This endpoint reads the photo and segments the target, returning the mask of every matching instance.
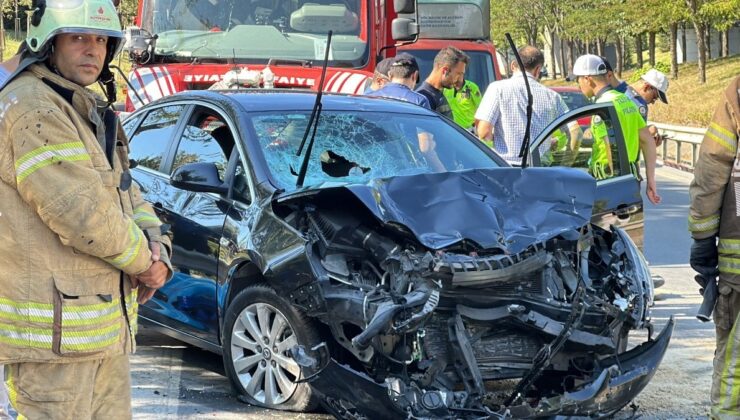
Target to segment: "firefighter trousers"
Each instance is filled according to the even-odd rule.
[[[77,420],[94,419],[108,420],[131,419],[131,385],[128,355],[120,355],[102,359],[87,361],[64,363],[19,363],[5,365],[5,378],[11,403],[18,415],[18,419],[73,419]]]
[[[731,285],[720,280],[718,298],[713,312],[716,332],[716,346],[713,363],[713,368],[711,398],[711,414],[713,419],[740,419],[740,318],[740,285]]]

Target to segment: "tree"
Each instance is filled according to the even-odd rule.
[[[706,39],[705,35],[706,23],[705,17],[700,12],[705,1],[706,0],[685,0],[689,11],[689,19],[694,27],[697,39],[699,78],[699,83],[703,84],[706,83]]]
[[[121,16],[121,21],[124,28],[133,24],[137,12],[138,4],[138,0],[122,0],[118,6],[119,13]]]
[[[678,57],[677,53],[678,33],[678,26],[688,19],[688,9],[684,0],[649,0],[654,2],[655,20],[652,24],[658,27],[669,27],[671,63],[671,77],[675,79],[678,78]],[[684,44],[683,52],[685,55],[685,39]]]
[[[542,25],[542,33],[545,44],[549,44],[550,50],[550,61],[553,66],[550,73],[553,78],[557,78],[557,70],[559,66],[561,74],[565,75],[566,71],[566,59],[565,48],[567,43],[568,35],[564,29],[564,20],[566,15],[572,12],[572,1],[560,0],[541,0],[533,3]],[[555,57],[556,43],[559,39],[560,57]]]
[[[508,60],[509,55],[504,52],[508,50],[509,45],[504,35],[506,33],[510,33],[513,39],[518,46],[522,46],[524,43],[537,46],[538,24],[537,26],[538,18],[535,8],[535,0],[518,0],[513,2],[509,2],[502,0],[491,0],[491,25],[492,31],[491,36],[493,41],[503,53],[504,57]],[[507,69],[509,63],[506,63]]]
[[[569,38],[582,41],[586,46],[587,52],[589,49],[588,45],[594,41],[597,45],[597,51],[603,51],[603,47],[608,36],[613,33],[614,26],[611,21],[611,7],[610,2],[595,2],[588,0],[571,0],[571,5],[570,12],[565,15],[563,21],[564,32],[568,35]]]
[[[740,21],[740,0],[709,0],[701,6],[701,13],[711,24],[711,26],[718,30],[722,35],[722,41],[721,50],[719,56],[724,57],[729,56],[729,45],[728,32],[735,22]]]

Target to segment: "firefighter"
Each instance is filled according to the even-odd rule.
[[[740,156],[738,152],[738,139],[740,135],[740,75],[726,89],[703,139],[690,188],[690,200],[689,229],[693,238],[690,260],[692,268],[711,282],[719,275],[717,302],[713,311],[716,333],[716,347],[714,356],[711,395],[712,417],[716,419],[740,419],[740,405],[737,380],[740,376],[740,330],[737,326],[740,309],[740,216],[738,189],[740,182]]]
[[[110,105],[115,99],[115,88],[108,64],[120,50],[123,40],[119,19],[111,0],[59,0],[35,3],[20,64],[0,86],[0,300],[0,363],[5,365],[5,379],[11,403],[20,418],[47,419],[131,418],[129,355],[135,348],[137,304],[147,300],[171,275],[168,254],[170,243],[151,207],[142,200],[128,170],[127,141]],[[86,87],[100,81],[106,88],[107,98],[103,100]]]

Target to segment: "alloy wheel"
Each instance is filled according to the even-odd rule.
[[[239,381],[247,393],[258,402],[275,406],[283,403],[290,398],[298,386],[295,382],[300,377],[300,368],[290,355],[290,349],[298,343],[296,335],[285,316],[276,308],[266,303],[255,303],[248,306],[239,314],[231,333],[231,357],[234,369]]]

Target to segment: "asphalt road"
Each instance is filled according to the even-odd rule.
[[[646,200],[645,252],[653,273],[664,276],[667,285],[657,290],[657,301],[652,314],[659,332],[672,314],[678,321],[668,352],[658,372],[649,385],[635,401],[634,408],[625,409],[616,417],[623,418],[638,417],[642,418],[669,419],[703,418],[707,412],[714,335],[713,324],[702,324],[693,317],[701,301],[688,262],[690,239],[686,229],[686,220],[688,209],[688,186],[692,175],[668,168],[659,168],[658,173],[658,187],[664,203],[654,207]],[[283,413],[253,407],[240,402],[232,396],[219,356],[186,345],[143,327],[138,337],[139,345],[137,354],[132,357],[133,401],[134,419],[329,419],[328,415]]]

